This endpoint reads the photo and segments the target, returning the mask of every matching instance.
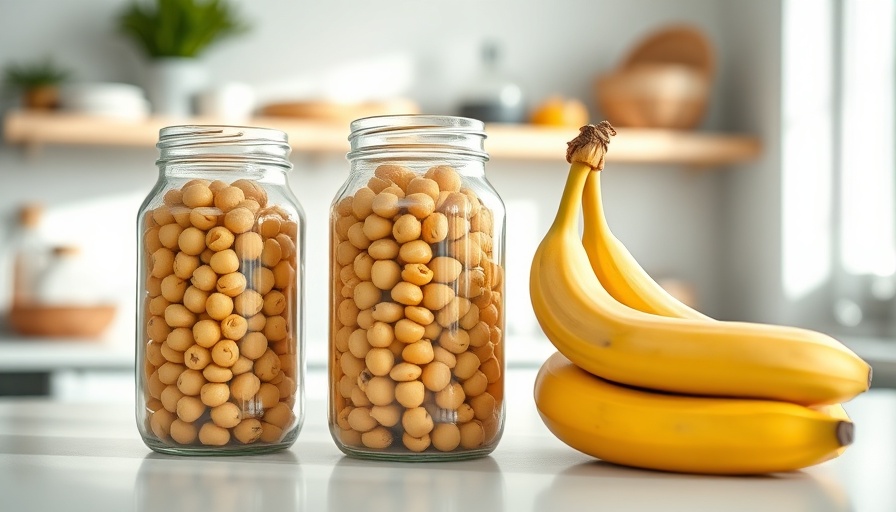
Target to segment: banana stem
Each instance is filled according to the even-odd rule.
[[[577,225],[585,182],[590,172],[603,169],[605,156],[611,136],[617,134],[609,122],[603,121],[596,125],[588,125],[581,127],[579,135],[569,142],[566,157],[571,166],[568,177],[557,214],[549,232],[556,232],[565,230]]]

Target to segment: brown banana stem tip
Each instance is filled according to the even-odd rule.
[[[569,164],[576,162],[585,164],[589,166],[593,169],[602,170],[604,165],[604,156],[608,148],[611,136],[616,136],[616,131],[608,121],[602,121],[597,125],[588,125],[581,127],[579,135],[568,143],[566,159]]]
[[[853,443],[854,437],[854,424],[847,421],[841,421],[837,424],[836,431],[836,436],[840,446],[847,446]]]

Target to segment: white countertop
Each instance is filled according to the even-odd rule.
[[[310,373],[305,424],[293,448],[271,455],[218,458],[180,457],[155,454],[145,447],[136,432],[131,403],[85,403],[27,399],[0,399],[0,511],[213,511],[277,511],[292,510],[361,512],[446,510],[523,511],[607,510],[616,511],[664,510],[701,511],[812,511],[892,512],[896,505],[896,390],[872,390],[846,405],[857,426],[857,441],[841,458],[798,472],[758,477],[706,477],[637,470],[595,461],[557,441],[539,420],[530,394],[535,371],[511,370],[507,378],[508,389],[518,391],[508,397],[507,428],[503,439],[492,456],[470,461],[446,463],[384,463],[345,458],[334,445],[327,431],[322,372]]]

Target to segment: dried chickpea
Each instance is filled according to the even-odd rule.
[[[467,331],[470,339],[470,346],[474,348],[479,348],[484,346],[489,343],[490,335],[490,328],[485,322],[481,321]]]
[[[372,347],[367,338],[367,333],[362,329],[356,329],[349,337],[348,342],[349,352],[354,356],[360,359],[364,359],[369,351]]]
[[[248,280],[248,286],[256,291],[261,295],[265,295],[273,289],[276,282],[274,273],[271,269],[264,267],[258,267],[251,272],[251,279]]]
[[[480,366],[479,369],[486,377],[489,384],[497,383],[501,375],[501,367],[496,357],[492,356],[484,361]]]
[[[456,358],[454,354],[442,347],[436,344],[433,349],[434,355],[434,361],[440,362],[446,365],[449,369],[453,369],[456,364]]]
[[[233,186],[240,189],[244,192],[244,196],[248,199],[254,200],[261,207],[267,206],[267,193],[261,185],[253,180],[243,179],[239,179],[230,184]]]
[[[467,313],[460,318],[458,325],[463,329],[467,330],[471,329],[477,325],[481,321],[479,316],[480,310],[475,304],[471,304],[469,309]]]
[[[184,307],[197,314],[205,312],[205,304],[208,300],[209,293],[194,286],[189,286],[184,293]]]
[[[399,256],[402,261],[406,263],[419,263],[424,264],[429,263],[433,256],[432,249],[429,244],[422,240],[415,240],[401,245],[399,251]]]
[[[148,305],[148,310],[151,316],[160,316],[164,315],[164,311],[167,306],[171,304],[166,298],[160,295],[151,299]]]
[[[242,419],[242,412],[238,406],[231,402],[226,402],[218,406],[211,408],[210,413],[211,419],[214,424],[223,428],[232,428],[237,426]]]
[[[455,297],[455,292],[453,288],[447,285],[439,283],[431,283],[422,287],[422,306],[432,311],[438,311],[450,304]]]
[[[239,358],[239,350],[235,341],[227,339],[222,339],[213,346],[211,352],[211,357],[214,363],[222,367],[231,367]]]
[[[229,430],[218,426],[212,423],[205,423],[200,428],[198,435],[199,440],[203,445],[210,446],[225,446],[230,440],[231,435]]]
[[[457,410],[464,402],[466,398],[465,394],[460,383],[453,382],[435,394],[435,402],[440,408],[452,410]]]
[[[176,411],[178,418],[186,422],[191,423],[197,420],[206,410],[206,406],[202,403],[200,399],[194,396],[183,396],[177,403]]]
[[[347,421],[351,429],[362,433],[374,429],[378,424],[375,418],[370,415],[370,409],[366,407],[356,407],[350,411],[347,417]]]
[[[435,212],[425,218],[422,222],[421,239],[427,243],[432,244],[439,243],[447,238],[448,230],[448,219],[443,213]]]
[[[177,403],[181,398],[185,396],[175,385],[169,385],[160,393],[160,401],[162,402],[164,409],[170,412],[177,412]]]
[[[419,286],[403,281],[395,285],[390,292],[391,300],[407,306],[415,306],[421,303],[423,299],[423,292]]]
[[[158,240],[161,244],[163,246],[169,249],[178,249],[178,240],[183,228],[175,223],[167,224],[156,229]]]
[[[420,438],[430,433],[433,429],[434,424],[432,418],[427,410],[422,407],[418,407],[404,411],[402,417],[402,425],[406,434],[415,438]]]
[[[399,197],[395,194],[386,191],[382,191],[375,196],[371,204],[372,211],[378,216],[384,218],[391,218],[397,215],[400,209],[399,204]]]
[[[165,340],[171,332],[171,328],[165,321],[164,317],[156,316],[152,316],[146,322],[146,333],[149,337],[150,340],[161,341]],[[165,309],[166,312],[172,305],[168,305]]]
[[[421,406],[424,402],[426,391],[423,383],[417,380],[398,382],[395,386],[395,400],[405,408],[413,408]]]
[[[291,425],[295,419],[295,416],[290,407],[281,402],[276,404],[265,412],[263,417],[265,421],[281,428],[285,429]]]
[[[354,195],[352,202],[352,211],[357,220],[362,220],[369,216],[372,212],[372,204],[376,193],[369,188],[365,187],[358,190]]]
[[[262,356],[267,349],[267,339],[261,332],[250,332],[238,342],[238,348],[241,355],[248,358],[248,359],[255,360]]]
[[[374,214],[367,217],[363,222],[362,232],[365,237],[372,242],[388,237],[392,234],[393,226],[393,222],[389,219]]]
[[[402,434],[402,443],[408,450],[419,453],[425,451],[431,444],[431,439],[428,433],[419,438],[413,437],[409,435],[406,432]]]
[[[407,318],[403,318],[396,322],[394,328],[394,338],[406,344],[414,343],[422,339],[425,329],[423,326]]]
[[[393,302],[380,302],[372,308],[372,316],[375,321],[390,323],[394,323],[404,316],[404,306]]]
[[[174,222],[175,220],[170,208],[164,206],[160,206],[152,211],[152,219],[160,226],[169,224]]]
[[[215,195],[214,202],[215,206],[225,213],[231,210],[246,198],[244,193],[240,188],[232,186],[228,186],[218,191]]]
[[[402,411],[400,406],[393,404],[384,406],[372,406],[370,409],[370,416],[374,418],[381,425],[385,427],[392,427],[400,423]]]
[[[361,440],[364,446],[373,449],[384,449],[390,447],[393,441],[393,436],[389,429],[382,426],[378,426],[371,430],[361,434]]]
[[[435,211],[436,205],[432,197],[424,193],[414,193],[406,196],[402,203],[406,210],[417,219],[422,220],[426,219]]]
[[[228,382],[233,378],[233,374],[231,370],[220,366],[214,363],[211,363],[202,370],[202,374],[208,382]]]
[[[217,283],[218,277],[217,273],[208,265],[202,265],[195,270],[190,280],[191,284],[200,290],[209,292],[215,289]]]
[[[253,332],[259,332],[263,330],[265,326],[266,322],[266,318],[261,312],[255,315],[247,318],[247,325],[248,331]]]
[[[246,418],[233,427],[233,437],[243,444],[250,444],[255,442],[261,438],[263,431],[262,422],[255,418]]]
[[[187,369],[177,378],[176,385],[179,390],[186,395],[195,396],[199,394],[203,385],[207,382],[202,372],[197,370]]]
[[[481,421],[485,421],[491,417],[495,411],[496,405],[496,400],[492,395],[486,392],[472,398],[468,402],[473,409],[475,418]]]
[[[246,289],[247,283],[245,276],[239,272],[233,272],[220,276],[216,284],[216,290],[221,293],[230,297],[234,297],[240,294]]]
[[[276,239],[265,239],[261,255],[260,260],[263,265],[267,267],[273,267],[279,263],[283,257],[283,252],[280,245]]]
[[[272,350],[268,349],[264,354],[255,361],[254,370],[254,374],[262,381],[267,382],[271,380],[280,373],[282,366],[281,359]]]
[[[229,386],[225,383],[205,383],[200,390],[200,399],[202,403],[209,407],[216,407],[228,401],[230,397],[230,391]]]
[[[439,345],[443,348],[454,354],[460,354],[465,353],[469,346],[469,335],[465,330],[459,329],[444,329],[438,339]]]
[[[339,358],[339,365],[344,374],[353,379],[358,377],[364,369],[365,365],[363,360],[354,356],[349,352],[345,352]]]
[[[173,273],[173,265],[175,256],[172,250],[162,247],[153,252],[151,258],[151,276],[161,279]]]
[[[165,310],[164,318],[169,327],[192,327],[196,321],[196,315],[181,304],[170,304]],[[164,337],[159,338],[163,339]]]
[[[264,302],[262,295],[256,291],[251,289],[247,289],[233,299],[233,310],[237,313],[245,317],[251,317],[261,312]]]
[[[184,363],[187,368],[195,370],[203,370],[212,360],[211,352],[206,348],[196,344],[188,348],[184,353]]]
[[[395,338],[394,328],[391,324],[379,321],[373,324],[370,328],[365,331],[361,329],[357,330],[353,335],[360,332],[359,336],[364,338],[370,347],[384,348],[389,347]]]
[[[243,206],[237,206],[226,213],[224,217],[224,227],[234,234],[240,234],[249,231],[253,226],[255,222],[255,215],[251,209]]]
[[[421,380],[428,390],[435,392],[441,391],[448,385],[451,379],[451,371],[448,365],[438,361],[433,361],[426,365],[422,370]]]
[[[182,191],[181,201],[187,206],[191,208],[203,206],[211,206],[213,203],[214,195],[208,184],[202,183],[194,183],[183,188]]]
[[[163,364],[168,360],[163,356],[161,351],[162,347],[168,343],[152,342],[146,343],[146,360],[155,367],[161,366]]]
[[[198,433],[196,426],[191,423],[183,421],[179,419],[174,419],[170,425],[170,437],[176,442],[180,444],[191,444],[196,440]]]
[[[432,344],[429,340],[425,339],[420,340],[420,341],[406,345],[402,351],[402,359],[407,362],[417,365],[424,365],[433,361],[434,355]]]
[[[359,310],[364,310],[370,308],[379,303],[382,296],[382,291],[369,281],[363,281],[354,288],[353,299]],[[395,287],[396,289],[401,283]],[[393,288],[393,296],[395,292]]]
[[[367,254],[371,257],[376,260],[395,259],[399,253],[399,244],[393,240],[389,239],[381,239],[371,243],[370,247],[368,247]],[[362,275],[358,273],[359,277]]]
[[[389,374],[394,365],[394,358],[392,352],[387,348],[371,348],[365,356],[365,362],[367,367],[374,376],[384,376]]]
[[[347,240],[355,247],[360,250],[364,250],[368,248],[371,243],[371,241],[364,232],[364,223],[360,222],[356,222],[347,230]]]
[[[172,268],[174,275],[182,279],[187,280],[191,278],[194,271],[200,266],[200,262],[199,258],[182,252],[178,252],[174,260]]]
[[[469,224],[466,220],[473,214],[473,207],[467,195],[459,192],[450,192],[440,196],[437,209],[450,217],[464,219],[464,233],[468,230]]]
[[[453,423],[440,423],[435,425],[430,436],[433,447],[440,451],[446,452],[455,450],[460,445],[461,435],[458,426]]]
[[[239,375],[253,370],[254,365],[254,361],[241,355],[238,359],[230,368],[233,375]]]
[[[177,247],[183,252],[189,255],[197,256],[203,252],[206,248],[205,239],[206,235],[204,231],[192,226],[191,226],[183,230],[182,230],[178,237]]]
[[[182,190],[178,189],[170,189],[164,194],[163,199],[163,203],[168,206],[170,206],[182,203]]]
[[[366,395],[372,405],[387,405],[391,403],[395,400],[395,389],[396,385],[394,381],[386,377],[378,376],[373,376],[367,384]]]
[[[176,416],[166,409],[159,409],[154,411],[150,420],[150,428],[154,435],[163,440],[169,438],[171,426],[176,417]]]
[[[374,262],[371,271],[371,280],[376,287],[383,291],[391,290],[401,279],[401,269],[397,262],[390,260],[379,260]]]
[[[234,299],[223,293],[215,292],[217,293],[211,293],[206,301],[206,311],[211,318],[219,321],[224,319],[234,311]]]
[[[230,384],[230,391],[231,397],[238,401],[247,401],[252,399],[260,389],[261,381],[254,373],[244,373],[233,378]]]
[[[360,328],[365,329],[370,329],[376,321],[373,317],[373,308],[370,308],[359,312],[356,318],[357,324]]]
[[[476,355],[469,352],[458,353],[456,357],[456,364],[453,370],[454,376],[461,381],[468,379],[478,370],[481,363]]]
[[[190,216],[191,208],[181,205],[176,205],[171,207],[171,212],[175,222],[183,228],[187,228],[191,227]]]
[[[236,272],[239,268],[239,258],[234,250],[230,249],[226,249],[214,253],[211,257],[209,265],[214,272],[220,275]]]
[[[405,281],[409,282],[418,286],[423,286],[429,283],[433,277],[432,271],[424,263],[407,263],[401,272],[401,279]]]
[[[280,341],[286,338],[289,334],[289,330],[286,319],[283,317],[278,315],[276,316],[272,316],[267,318],[264,330],[265,335],[269,341]]]
[[[460,191],[461,180],[459,175],[455,169],[446,165],[440,165],[430,168],[424,175],[425,178],[429,178],[437,183],[441,191]]]
[[[438,199],[439,193],[439,185],[434,180],[423,177],[415,177],[408,183],[407,190],[407,194],[423,193],[431,197],[434,201]]]
[[[199,256],[199,257],[201,264],[208,265],[211,259],[211,257],[216,253],[210,249],[206,248]]]
[[[189,215],[190,223],[194,227],[204,231],[216,226],[221,213],[219,209],[212,207],[197,207],[192,210]]]
[[[420,238],[422,230],[422,224],[414,215],[408,214],[404,214],[395,221],[392,227],[392,235],[395,241],[401,244]]]
[[[241,339],[246,333],[248,329],[248,324],[245,318],[236,314],[231,314],[221,320],[220,324],[221,336],[228,339],[235,340]]]
[[[422,369],[418,365],[407,362],[400,362],[393,367],[389,374],[390,378],[398,383],[412,381],[416,380],[422,373]]]

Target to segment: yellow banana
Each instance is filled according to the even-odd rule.
[[[710,320],[710,318],[683,303],[671,295],[657,283],[639,264],[622,243],[614,236],[606,220],[602,204],[600,180],[601,172],[593,172],[588,174],[583,195],[584,227],[582,241],[593,269],[603,287],[618,301],[630,307],[648,313],[671,317]]]
[[[715,321],[709,317],[683,303],[671,295],[656,282],[640,265],[623,244],[612,232],[607,222],[602,203],[601,180],[602,171],[588,173],[582,198],[584,226],[582,242],[589,259],[591,266],[601,284],[611,296],[623,304],[640,311],[670,317],[699,319]],[[841,404],[831,404],[821,408],[829,414],[844,420],[850,420]],[[837,455],[843,452],[844,448]]]
[[[603,148],[596,142],[602,138],[608,142],[609,136],[590,125],[570,145],[568,156],[571,166],[556,218],[536,251],[530,272],[530,295],[536,316],[542,329],[558,350],[580,367],[595,375],[624,384],[686,394],[775,399],[810,405],[843,402],[868,389],[870,382],[870,366],[839,342],[823,334],[799,328],[736,322],[708,322],[698,319],[666,317],[645,313],[621,304],[602,287],[593,270],[578,234],[578,222],[584,185],[588,174],[603,167]]]
[[[776,401],[682,396],[658,393],[617,385],[583,371],[557,352],[541,367],[535,381],[535,400],[539,413],[549,430],[563,442],[580,451],[609,462],[650,469],[709,474],[754,474],[795,470],[819,463],[833,457],[838,450],[852,442],[853,423],[798,404]]]

